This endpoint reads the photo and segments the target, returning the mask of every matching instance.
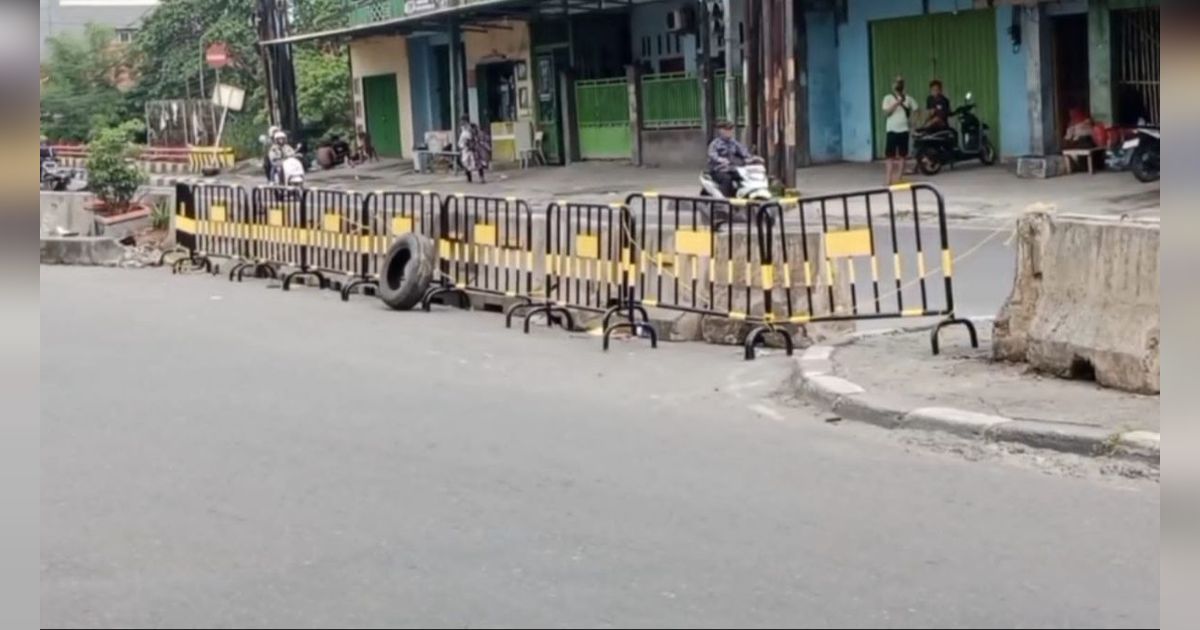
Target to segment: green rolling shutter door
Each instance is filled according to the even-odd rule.
[[[990,126],[990,138],[1000,150],[999,89],[995,17],[994,10],[987,9],[882,20],[871,23],[872,107],[875,155],[882,158],[885,133],[881,108],[882,97],[890,92],[892,79],[898,74],[905,76],[907,91],[924,107],[928,81],[936,77],[943,81],[947,95],[955,108],[963,102],[968,91],[972,92],[977,115]]]

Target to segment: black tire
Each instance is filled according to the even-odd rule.
[[[1157,149],[1144,149],[1139,147],[1131,158],[1130,167],[1135,177],[1139,182],[1148,183],[1159,180],[1159,158]]]
[[[980,160],[982,164],[991,166],[997,162],[997,153],[995,148],[988,137],[984,136],[982,139],[980,154]]]
[[[924,147],[917,151],[915,159],[918,170],[923,174],[929,176],[935,175],[939,173],[943,165],[938,155],[937,150],[931,147]]]
[[[427,237],[419,234],[408,233],[400,236],[392,244],[384,260],[380,276],[378,295],[385,304],[395,310],[410,310],[421,303],[423,297],[432,281],[435,265],[435,251],[433,241]]]

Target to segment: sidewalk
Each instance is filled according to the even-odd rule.
[[[1121,455],[1158,462],[1159,398],[1102,388],[1092,382],[1063,380],[1034,373],[1025,366],[991,361],[991,321],[978,321],[980,348],[971,349],[963,328],[948,328],[942,334],[942,355],[931,355],[928,330],[861,334],[843,345],[812,347],[798,359],[800,389],[808,397],[823,403],[841,417],[891,428],[911,428],[952,433],[964,437],[1021,443],[1031,446],[1088,455]]]
[[[534,167],[527,169],[507,169],[488,173],[487,184],[467,184],[464,176],[447,173],[414,173],[408,161],[386,160],[351,169],[346,167],[309,173],[309,186],[368,191],[384,188],[428,189],[443,193],[464,193],[495,196],[513,196],[525,199],[536,209],[558,199],[605,204],[623,200],[630,193],[650,190],[669,195],[695,195],[699,192],[698,169],[636,167],[624,162],[586,162],[564,167]],[[929,182],[941,190],[946,200],[948,217],[956,220],[1005,226],[1033,204],[1050,204],[1060,213],[1098,214],[1108,216],[1159,217],[1159,184],[1140,184],[1128,173],[1077,174],[1048,179],[1017,179],[1006,166],[985,167],[965,165],[931,178],[912,175],[908,180]],[[802,197],[882,187],[882,164],[842,163],[799,169],[797,181]],[[218,179],[253,187],[263,183],[258,170],[222,176]],[[154,178],[154,182],[164,186],[170,178]]]

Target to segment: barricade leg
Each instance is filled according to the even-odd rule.
[[[461,309],[470,309],[470,298],[466,291],[451,284],[442,278],[436,286],[431,286],[426,292],[422,299],[422,309],[427,312],[431,311],[431,306],[434,300],[452,294],[457,296],[459,303]]]
[[[165,265],[167,256],[171,254],[178,253],[184,254],[186,258],[191,256],[191,251],[183,246],[177,245],[173,245],[161,253],[157,262],[152,266],[160,267]]]
[[[534,304],[531,298],[522,296],[518,298],[518,302],[508,307],[505,312],[505,327],[511,329],[513,319],[519,312],[539,306]]]
[[[939,335],[942,329],[949,326],[958,325],[962,325],[966,327],[969,333],[972,348],[979,348],[977,332],[973,322],[964,318],[949,317],[936,325],[931,333],[931,344],[932,354],[936,356],[940,353]]]
[[[746,337],[744,344],[745,353],[744,357],[747,361],[756,359],[756,347],[764,343],[766,335],[773,334],[780,336],[784,341],[787,356],[793,356],[794,352],[794,341],[790,332],[785,329],[776,327],[772,325],[762,325],[751,330]]]
[[[573,316],[567,308],[553,304],[546,303],[537,305],[532,304],[516,305],[522,308],[531,308],[524,316],[523,332],[529,335],[531,328],[531,322],[533,317],[540,313],[544,313],[547,319],[547,326],[552,326],[557,323],[569,332],[576,330]],[[507,324],[511,327],[511,320],[512,314],[510,311]],[[519,308],[514,308],[509,310],[515,312]]]
[[[285,276],[282,285],[282,291],[289,291],[291,283],[297,278],[304,277],[311,277],[316,278],[319,284],[319,288],[324,289],[328,287],[329,283],[328,279],[320,271],[314,270],[298,270],[290,273]]]
[[[343,302],[348,302],[350,297],[355,291],[361,287],[370,287],[373,295],[377,293],[379,285],[379,281],[371,278],[360,277],[351,281],[344,286],[341,292],[341,298]]]
[[[243,262],[230,271],[230,280],[232,281],[236,278],[236,282],[242,282],[247,271],[253,269],[253,277],[263,279],[278,279],[278,271],[273,264],[265,262]]]
[[[658,338],[657,330],[650,322],[647,311],[635,301],[632,288],[622,299],[622,303],[609,309],[604,315],[603,351],[609,350],[611,334],[619,330],[630,330],[634,336],[640,336],[644,329],[648,334],[652,348],[657,348]],[[614,324],[610,323],[612,318],[619,314],[624,319]],[[637,319],[640,314],[641,320]]]
[[[215,267],[209,257],[195,252],[189,252],[188,256],[176,260],[172,265],[172,274],[182,274],[187,272],[203,270],[209,273],[214,273],[214,269],[220,269]]]

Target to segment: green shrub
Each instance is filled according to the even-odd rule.
[[[91,141],[88,146],[88,160],[87,164],[89,189],[111,210],[120,211],[128,208],[139,187],[145,183],[146,177],[136,166],[137,147],[129,140],[142,128],[141,122],[132,121],[113,127],[93,129]]]
[[[166,201],[160,199],[155,204],[151,212],[151,224],[154,229],[166,229],[170,226],[171,213],[171,209],[169,205]]]

